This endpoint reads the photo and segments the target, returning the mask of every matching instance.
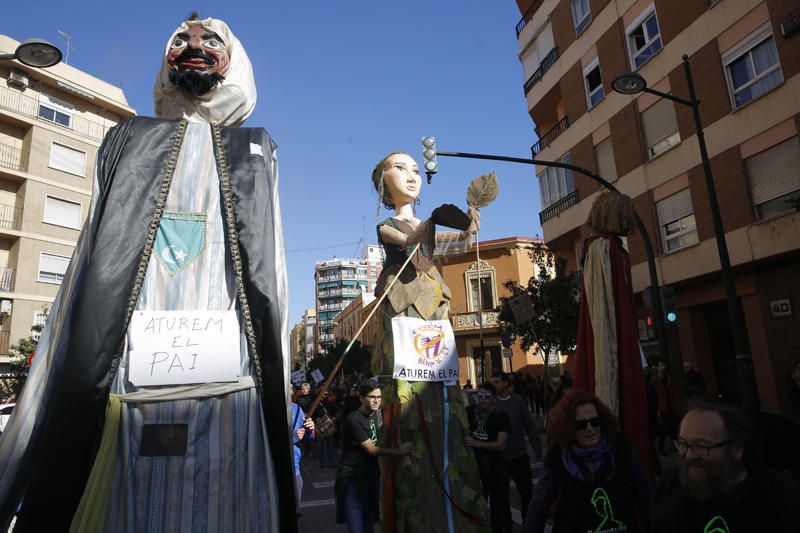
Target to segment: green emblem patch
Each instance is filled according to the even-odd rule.
[[[187,213],[164,211],[156,236],[153,252],[160,263],[169,271],[170,275],[175,275],[189,265],[205,249],[206,223],[207,218],[205,213]]]

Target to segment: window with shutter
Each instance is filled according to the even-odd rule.
[[[48,283],[60,284],[68,267],[70,258],[63,256],[41,252],[40,257],[39,268],[37,281]]]
[[[87,161],[86,152],[69,147],[65,145],[53,142],[51,148],[49,166],[52,168],[80,176],[85,178],[86,174],[86,165]]]
[[[81,217],[81,204],[74,202],[47,195],[45,201],[43,221],[45,223],[76,229],[80,229]]]
[[[595,152],[598,170],[599,175],[611,183],[618,178],[614,159],[613,146],[611,137],[610,136],[595,147]]]
[[[673,103],[666,99],[662,99],[641,113],[641,120],[644,133],[647,150],[648,158],[652,159],[676,145],[680,143],[680,137]]]
[[[664,199],[657,203],[657,209],[664,247],[664,251],[668,253],[699,242],[691,198],[690,190],[687,188]]]
[[[797,137],[793,137],[764,151],[745,159],[745,168],[750,185],[752,199],[756,217],[760,219],[798,209],[800,202],[800,143]]]

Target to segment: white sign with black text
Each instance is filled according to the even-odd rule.
[[[136,386],[172,385],[238,381],[240,375],[240,329],[236,311],[136,311],[132,317],[129,329],[129,379]]]

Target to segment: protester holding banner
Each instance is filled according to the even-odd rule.
[[[475,531],[476,525],[485,523],[485,503],[481,497],[479,474],[473,453],[461,444],[467,433],[466,412],[458,382],[458,358],[451,326],[448,319],[450,291],[433,263],[434,251],[466,250],[479,222],[478,210],[470,207],[468,215],[450,204],[436,208],[428,220],[420,220],[415,215],[414,208],[422,183],[417,164],[408,154],[395,152],[381,159],[371,175],[381,203],[388,209],[395,209],[395,215],[378,223],[378,238],[387,255],[375,292],[377,297],[387,296],[380,308],[383,318],[383,337],[377,340],[372,369],[376,375],[393,374],[394,380],[385,388],[384,433],[387,442],[413,441],[413,457],[383,470],[381,522],[386,533],[413,531]],[[445,233],[436,231],[436,224],[462,230]]]
[[[380,423],[377,416],[382,400],[382,392],[375,380],[365,380],[358,388],[360,407],[348,415],[343,425],[342,442],[343,446],[342,457],[337,473],[335,488],[337,504],[337,523],[347,522],[349,533],[373,533],[378,515],[378,505],[380,470],[377,456],[400,456],[408,454],[411,449],[411,443],[405,442],[394,448],[378,446]]]

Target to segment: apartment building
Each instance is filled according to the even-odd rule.
[[[540,160],[567,161],[602,175],[632,199],[654,246],[659,283],[675,287],[678,312],[677,323],[666,327],[672,369],[680,368],[680,361],[691,361],[707,378],[712,392],[735,401],[739,395],[734,363],[734,351],[708,197],[691,107],[651,94],[622,95],[613,91],[612,81],[626,71],[636,71],[653,89],[689,100],[689,92],[681,56],[687,55],[693,76],[738,297],[743,308],[762,408],[788,412],[787,374],[793,367],[800,324],[800,142],[800,35],[797,31],[800,2],[793,0],[517,0],[522,18],[516,26],[524,75],[523,90],[537,138],[531,153]],[[581,242],[589,234],[585,221],[600,187],[578,173],[537,166],[541,197],[540,217],[546,243],[576,271],[580,268]],[[634,288],[638,301],[650,281],[641,234],[628,238]],[[648,357],[658,357],[658,348],[646,326],[639,335]],[[642,305],[638,311],[642,321],[648,312]]]
[[[302,351],[306,359],[307,360],[314,357],[315,351],[315,341],[316,315],[316,309],[306,309],[303,314],[301,322],[303,324],[302,345]]]
[[[335,326],[335,317],[354,299],[364,293],[373,293],[383,262],[383,248],[378,245],[366,245],[361,258],[335,258],[325,261],[318,261],[315,266],[316,306],[316,348],[317,352],[334,343],[336,337]]]
[[[128,105],[122,90],[64,63],[45,69],[30,68],[15,61],[0,61],[0,312],[8,314],[0,326],[0,369],[8,368],[8,345],[31,335],[32,325],[43,325],[58,290],[90,206],[95,158],[104,134],[119,121],[135,113]],[[0,52],[13,52],[20,43],[8,36],[0,35]]]

